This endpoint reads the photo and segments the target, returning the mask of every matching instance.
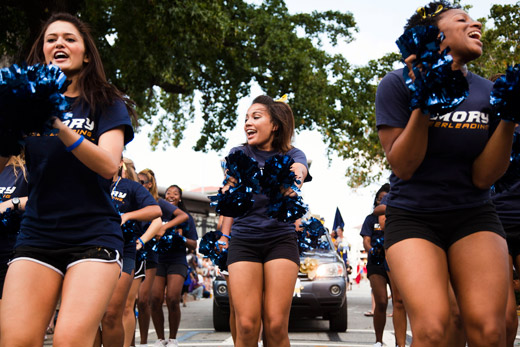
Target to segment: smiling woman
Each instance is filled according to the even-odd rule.
[[[408,88],[404,78],[422,77],[424,72],[417,67],[413,74],[403,76],[403,69],[388,73],[378,87],[376,99],[376,114],[379,137],[392,169],[386,212],[385,239],[386,256],[392,275],[402,296],[411,323],[414,345],[429,346],[464,346],[465,342],[451,330],[454,326],[450,312],[454,307],[450,303],[448,291],[450,280],[456,295],[468,344],[472,346],[505,346],[505,314],[509,279],[507,250],[503,230],[494,206],[490,201],[489,188],[504,172],[508,164],[515,123],[502,121],[491,127],[489,96],[492,88],[491,82],[468,71],[466,64],[482,55],[481,23],[474,20],[461,8],[443,0],[432,2],[421,8],[409,19],[405,29],[411,29],[421,25],[435,25],[446,36],[439,47],[450,49],[449,53],[453,59],[452,69],[461,71],[469,87],[468,97],[453,112],[469,116],[458,119],[444,117],[445,126],[436,126],[437,116],[419,108],[411,109],[412,92]],[[410,72],[416,57],[412,54],[406,61]],[[453,88],[448,81],[443,81],[446,89]],[[429,96],[413,94],[413,98]]]
[[[25,214],[7,275],[3,295],[1,335],[3,346],[28,345],[42,345],[45,330],[61,293],[61,307],[54,334],[54,345],[92,346],[97,329],[119,277],[123,242],[119,216],[111,202],[110,191],[111,178],[116,174],[124,145],[134,137],[129,115],[134,113],[125,97],[106,80],[102,63],[87,26],[74,16],[62,13],[53,15],[44,25],[27,58],[30,64],[53,62],[60,67],[71,82],[65,94],[72,105],[70,112],[71,121],[67,123],[55,118],[53,125],[58,136],[32,134],[24,139],[27,162],[29,193]]]

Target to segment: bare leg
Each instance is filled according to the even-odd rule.
[[[142,278],[137,278],[132,281],[132,283],[125,306],[123,315],[124,335],[125,333],[124,342],[124,347],[130,347],[135,334],[136,322],[135,312],[134,310],[138,291],[142,281]]]
[[[404,347],[406,344],[406,339],[407,319],[406,312],[401,295],[391,275],[391,271],[387,272],[390,279],[392,292],[393,314],[392,318],[393,320],[394,329],[396,341],[396,346],[400,347]]]
[[[133,272],[130,274],[122,272],[102,320],[102,332],[101,336],[103,345],[105,347],[119,347],[123,345],[124,341],[124,337],[123,314],[128,295],[133,279]]]
[[[269,346],[291,347],[288,335],[289,315],[296,281],[298,273],[298,265],[292,261],[285,259],[275,259],[264,264],[264,293],[263,314],[264,330],[267,342]]]
[[[153,283],[156,276],[156,267],[151,269],[147,269],[145,273],[145,279],[142,283],[139,289],[138,298],[138,318],[140,333],[140,340],[141,344],[147,344],[148,335],[148,331],[150,323],[151,311],[150,305],[151,299],[151,295]]]
[[[510,282],[508,252],[505,240],[495,233],[482,231],[472,234],[461,239],[451,246],[448,252],[452,284],[456,294],[462,316],[467,339],[470,346],[504,346],[506,342],[506,329],[505,318],[508,293]]]
[[[159,339],[163,340],[165,339],[164,326],[164,316],[162,307],[164,300],[165,289],[166,283],[166,278],[161,276],[156,276],[153,285],[152,289],[151,310],[151,314],[156,333]]]
[[[388,302],[387,283],[386,279],[382,275],[376,274],[372,274],[369,278],[375,303],[376,304],[374,312],[373,321],[376,338],[376,342],[383,342],[382,338],[384,329],[386,322],[386,313]]]
[[[233,303],[235,315],[237,333],[235,346],[239,347],[258,347],[258,337],[260,329],[262,311],[263,291],[263,264],[254,262],[239,261],[228,266],[230,291],[233,293]]]
[[[1,338],[0,345],[4,347],[19,346],[43,346],[45,331],[56,306],[63,278],[60,274],[49,268],[35,262],[27,260],[18,260],[11,264],[7,272],[3,293],[1,312]]]
[[[181,318],[180,301],[180,297],[183,285],[185,278],[182,276],[177,274],[168,275],[167,283],[167,287],[166,300],[168,308],[169,314],[169,331],[170,329],[169,338],[172,339],[176,339],[178,330],[180,323]]]

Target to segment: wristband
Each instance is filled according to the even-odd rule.
[[[222,236],[223,236],[230,240],[231,238],[231,236],[226,234],[222,234]]]
[[[143,248],[145,245],[145,243],[139,236],[138,240],[142,245]]]
[[[225,246],[226,244],[226,242],[222,241],[217,241],[217,244],[220,245]]]
[[[71,145],[67,147],[66,146],[66,151],[70,152],[79,146],[83,141],[85,139],[83,135],[80,135],[80,138],[75,142]]]
[[[182,236],[182,239],[185,244],[187,240],[186,237]]]

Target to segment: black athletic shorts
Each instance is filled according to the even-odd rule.
[[[389,206],[386,209],[385,236],[384,245],[386,249],[398,242],[406,239],[417,238],[428,240],[446,251],[457,241],[471,234],[482,231],[488,231],[496,233],[505,238],[505,233],[501,223],[497,215],[495,207],[491,202],[482,206],[470,208],[445,211],[427,212],[416,212]]]
[[[300,260],[296,233],[293,233],[271,238],[253,239],[243,239],[232,237],[229,244],[227,263],[228,266],[234,262],[245,261],[263,263],[276,259],[287,259],[293,261],[299,266]]]
[[[120,255],[118,251],[102,247],[92,246],[82,246],[59,249],[58,250],[52,249],[40,248],[28,246],[22,246],[15,249],[13,258],[9,264],[19,260],[30,260],[45,266],[57,272],[63,276],[67,269],[79,263],[87,261],[91,261],[111,263],[116,262],[121,268],[122,264]]]
[[[159,263],[157,266],[157,271],[156,276],[167,277],[167,275],[176,274],[183,276],[185,279],[187,276],[187,265],[183,264],[176,263],[170,264]]]

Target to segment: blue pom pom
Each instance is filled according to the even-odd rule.
[[[404,60],[412,54],[416,55],[413,65],[414,81],[408,76],[409,71],[406,66],[403,71],[403,76],[408,87],[412,92],[412,97],[410,105],[410,111],[419,108],[426,114],[439,115],[452,111],[466,99],[469,93],[469,86],[466,79],[460,70],[452,70],[453,58],[448,54],[449,48],[440,52],[440,42],[445,38],[436,26],[417,26],[408,30],[396,41]]]
[[[372,262],[377,265],[381,265],[384,263],[385,257],[384,241],[384,237],[383,236],[379,238],[376,238],[373,242],[372,240],[372,245],[373,245],[369,252]]]
[[[302,221],[301,226],[303,227],[302,231],[297,231],[299,251],[300,255],[304,252],[313,251],[317,249],[329,249],[330,245],[326,240],[322,240],[322,235],[326,234],[326,231],[322,223],[317,219],[312,217],[308,220]]]
[[[14,235],[18,233],[20,229],[21,219],[21,212],[17,211],[7,208],[6,211],[0,214],[0,233],[6,235],[4,234]]]
[[[67,117],[64,113],[70,107],[69,103],[62,94],[70,82],[66,80],[66,76],[57,66],[37,64],[32,66],[14,65],[0,70],[0,145],[1,150],[0,155],[18,155],[23,145],[23,137],[34,133],[43,134],[55,133],[52,123],[54,116],[66,121]]]
[[[267,210],[268,216],[283,222],[292,222],[300,218],[306,214],[308,210],[308,206],[303,201],[300,195],[300,191],[296,184],[301,182],[296,180],[295,174],[291,171],[291,167],[294,163],[293,159],[286,155],[276,155],[269,158],[265,163],[261,183],[262,191],[270,200]],[[296,192],[297,196],[284,196],[281,189],[290,189]]]
[[[518,64],[513,66],[508,66],[505,75],[497,79],[494,84],[493,89],[490,95],[490,102],[494,109],[496,116],[502,119],[512,121],[517,123],[520,122],[519,108],[520,106],[520,65]]]
[[[215,265],[218,266],[221,271],[227,271],[227,249],[220,250],[220,248],[217,243],[220,238],[222,237],[222,233],[219,231],[212,231],[205,234],[201,239],[199,246],[199,253],[212,260]]]
[[[185,223],[182,223],[175,228],[173,227],[166,230],[164,235],[157,241],[153,238],[154,242],[152,244],[152,250],[161,254],[166,254],[172,249],[185,249],[186,245],[185,244],[185,238],[181,235],[179,233],[176,229],[186,229],[188,225],[186,221]]]
[[[136,232],[138,229],[136,222],[132,220],[128,220],[121,226],[122,232],[123,230],[123,236],[126,244],[130,242],[135,243],[136,239]]]
[[[223,183],[224,186],[228,181],[229,177],[234,177],[237,181],[236,186],[223,193],[220,189],[217,196],[211,197],[211,205],[216,207],[216,212],[222,215],[230,217],[238,217],[243,215],[253,206],[253,193],[258,194],[260,191],[259,180],[261,172],[256,161],[248,156],[242,151],[237,151],[227,156],[226,161],[225,168],[227,176]]]

